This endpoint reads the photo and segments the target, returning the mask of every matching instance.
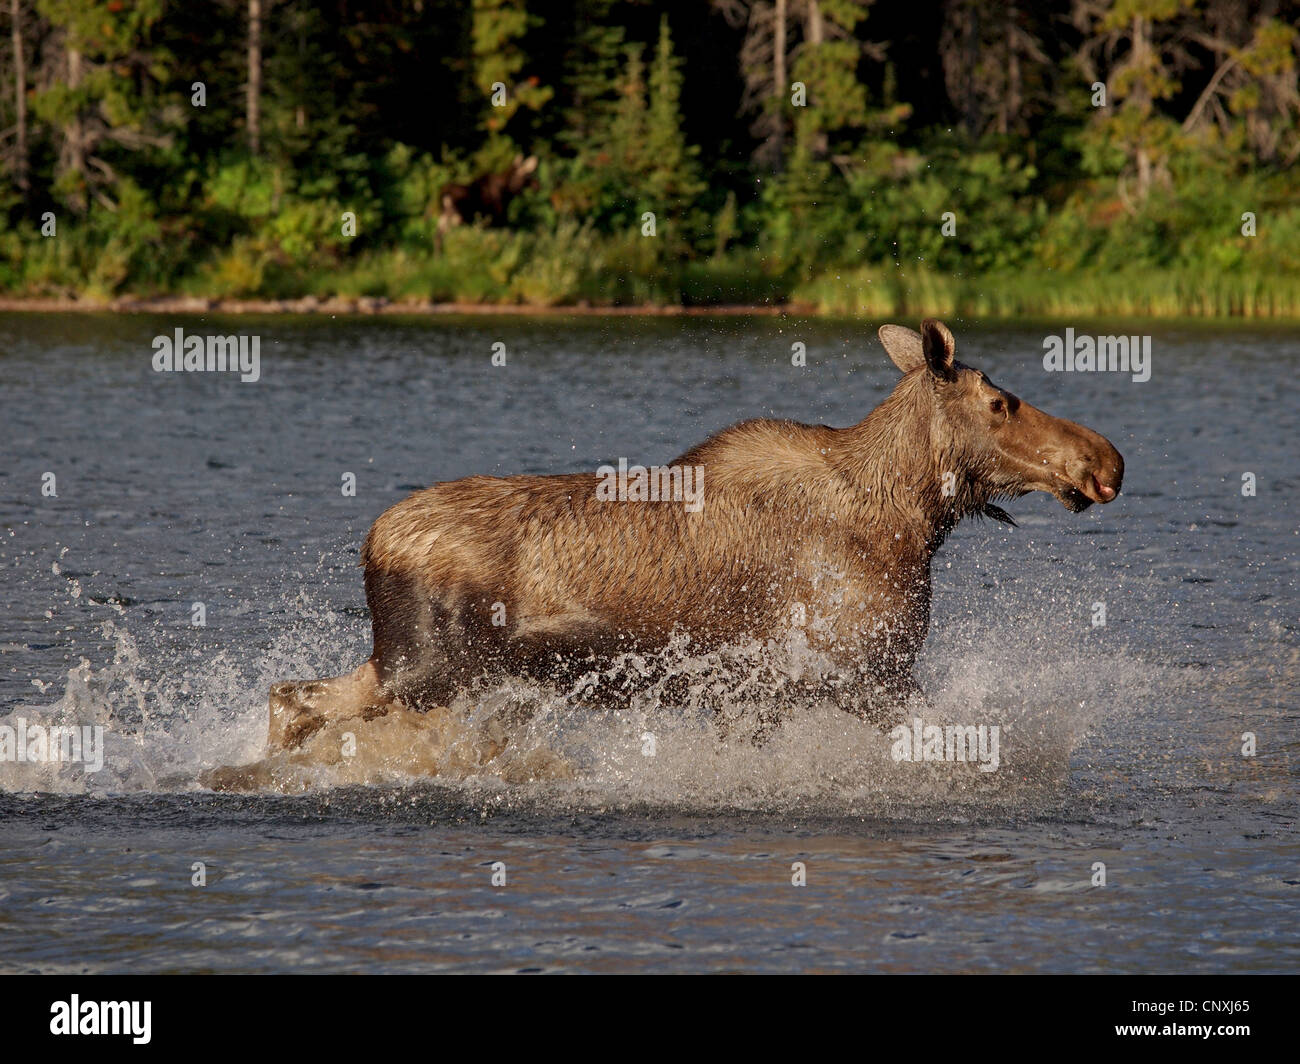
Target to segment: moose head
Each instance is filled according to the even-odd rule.
[[[985,373],[955,360],[955,340],[942,321],[926,319],[919,333],[898,325],[881,326],[878,336],[893,362],[931,396],[931,445],[940,468],[960,470],[970,485],[971,509],[1010,522],[1008,515],[987,503],[992,498],[1017,498],[1035,490],[1051,493],[1071,512],[1081,512],[1094,503],[1108,503],[1119,495],[1124,471],[1123,457],[1105,437],[1084,426],[1049,415],[995,384]]]

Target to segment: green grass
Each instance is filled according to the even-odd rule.
[[[966,277],[939,275],[922,270],[880,267],[823,275],[795,289],[791,298],[828,314],[871,317],[928,314],[983,318],[1075,315],[1150,318],[1300,318],[1300,276],[1280,274],[1267,275],[1189,269],[1108,274],[1059,274],[1048,271]]]
[[[18,298],[77,295],[88,302],[106,302],[115,296],[197,296],[222,299],[383,298],[396,303],[448,303],[530,307],[651,307],[785,304],[823,314],[872,318],[958,315],[975,318],[1090,316],[1096,317],[1300,319],[1300,273],[1259,273],[1246,268],[1189,268],[1063,273],[1041,268],[964,277],[917,266],[881,265],[822,270],[803,280],[774,268],[772,257],[742,246],[708,258],[688,259],[669,233],[646,239],[637,232],[609,235],[567,220],[552,230],[529,232],[459,228],[448,233],[441,252],[419,245],[365,249],[344,257],[335,249],[313,250],[294,260],[279,246],[244,236],[194,263],[160,265],[148,281],[130,281],[136,249],[94,246],[79,234],[35,244],[24,257],[13,233],[0,243],[0,294]]]

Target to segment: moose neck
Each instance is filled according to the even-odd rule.
[[[957,447],[939,420],[935,395],[925,372],[907,373],[890,396],[859,423],[837,431],[836,467],[852,480],[862,494],[869,516],[868,520],[902,536],[929,557],[962,517],[981,510],[986,502]]]

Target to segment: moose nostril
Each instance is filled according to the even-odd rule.
[[[1093,486],[1096,492],[1098,498],[1102,501],[1111,501],[1117,494],[1119,481],[1116,479],[1113,486],[1104,482],[1098,474],[1094,473],[1091,478]]]

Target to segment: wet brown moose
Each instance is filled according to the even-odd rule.
[[[1121,487],[1124,460],[1108,440],[1090,429],[1039,411],[954,359],[955,343],[945,324],[927,319],[920,334],[893,324],[878,330],[883,346],[904,375],[890,396],[859,423],[840,429],[767,419],[743,422],[719,433],[678,458],[672,467],[703,469],[701,506],[677,501],[610,501],[599,474],[465,478],[418,491],[380,515],[364,544],[365,589],[375,637],[372,657],[348,676],[271,687],[269,745],[273,750],[295,745],[334,719],[440,706],[477,677],[511,675],[563,682],[631,650],[650,655],[684,632],[701,652],[746,639],[781,639],[802,611],[809,643],[833,664],[833,674],[818,681],[845,709],[881,723],[916,688],[910,672],[929,625],[931,557],[958,520],[975,513],[1011,521],[992,501],[1045,490],[1072,512],[1115,499]]]

